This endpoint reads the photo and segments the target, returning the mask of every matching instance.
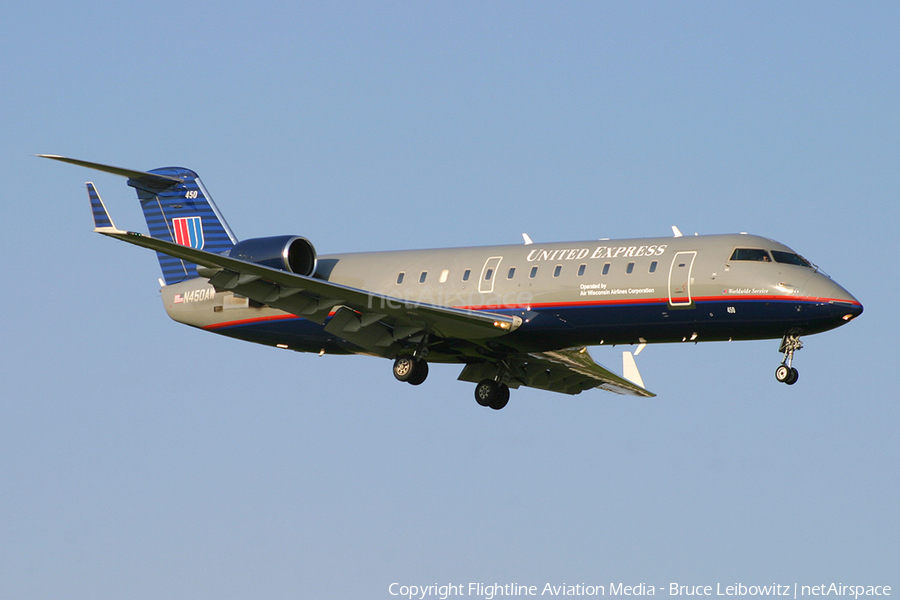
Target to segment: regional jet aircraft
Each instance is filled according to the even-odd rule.
[[[418,386],[426,380],[429,363],[451,363],[463,366],[458,379],[475,383],[475,399],[481,405],[500,410],[507,404],[511,388],[524,386],[570,394],[596,388],[627,395],[648,397],[631,352],[623,352],[623,377],[595,363],[585,349],[591,345],[639,345],[655,343],[779,339],[783,359],[775,373],[778,381],[791,385],[798,380],[793,354],[802,347],[800,336],[828,331],[852,320],[864,311],[858,300],[807,260],[779,242],[749,234],[683,236],[673,227],[674,237],[533,244],[526,234],[522,245],[318,255],[309,239],[293,235],[237,240],[195,172],[181,167],[136,171],[56,156],[40,156],[122,176],[137,192],[150,235],[116,229],[92,182],[86,184],[97,233],[157,251],[163,274],[161,294],[166,311],[174,321],[234,338],[301,352],[372,355],[392,360],[395,379]]]

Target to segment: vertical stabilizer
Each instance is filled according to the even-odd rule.
[[[150,174],[161,176],[161,179],[129,178],[128,184],[136,189],[151,237],[176,243],[184,246],[216,253],[226,252],[233,247],[237,240],[195,172],[181,167],[169,167],[152,170]],[[157,253],[165,282],[168,285],[198,276],[195,265],[180,259]],[[170,183],[174,178],[178,183]]]
[[[194,248],[216,253],[226,252],[236,244],[237,240],[195,172],[181,167],[170,167],[157,169],[147,172],[123,168],[55,155],[41,154],[37,156],[117,175],[128,177],[128,185],[136,189],[149,230],[152,237]],[[157,253],[166,285],[197,277],[196,265],[173,257]],[[95,230],[104,232],[116,229],[93,184],[87,183],[88,191],[95,223]]]

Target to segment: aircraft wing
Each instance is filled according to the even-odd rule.
[[[262,303],[322,324],[333,314],[325,329],[352,343],[373,351],[416,333],[423,332],[446,338],[484,339],[503,335],[516,329],[523,322],[519,317],[432,305],[400,299],[268,267],[254,263],[184,246],[138,233],[119,230],[112,226],[95,228],[98,233],[197,264],[199,272],[219,291],[228,290]]]
[[[110,225],[94,228],[98,233],[198,264],[198,271],[218,290],[227,290],[324,325],[326,330],[365,349],[382,355],[394,341],[423,332],[446,338],[477,340],[500,336],[516,329],[523,322],[518,317],[407,301],[284,271],[214,253],[195,249],[141,234],[117,229],[109,219]],[[589,389],[598,388],[620,394],[653,398],[653,393],[594,362],[584,347],[563,350],[515,355],[502,362],[509,368],[509,388],[522,386],[575,395]],[[460,380],[478,382],[496,372],[496,362],[481,362],[467,365],[459,376]]]
[[[509,380],[505,382],[511,388],[516,388],[521,385],[573,395],[589,389],[598,388],[619,394],[643,397],[655,397],[653,393],[596,363],[585,348],[572,348],[563,350],[525,354],[511,357],[503,363],[508,369]],[[496,371],[496,366],[490,362],[468,364],[457,379],[465,381],[478,382],[485,378],[490,378]]]

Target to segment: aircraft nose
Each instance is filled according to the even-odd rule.
[[[823,274],[816,274],[806,285],[806,294],[823,302],[828,302],[832,315],[844,322],[849,322],[863,313],[863,304],[840,285]]]
[[[850,302],[842,300],[836,300],[831,302],[831,311],[836,317],[840,317],[843,321],[848,322],[862,314],[863,310],[863,306],[859,301],[854,299],[854,302]]]

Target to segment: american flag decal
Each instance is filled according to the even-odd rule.
[[[202,228],[201,217],[197,216],[193,217],[186,217],[174,218],[172,222],[176,244],[185,246],[196,249],[202,249],[204,244],[203,232]]]

